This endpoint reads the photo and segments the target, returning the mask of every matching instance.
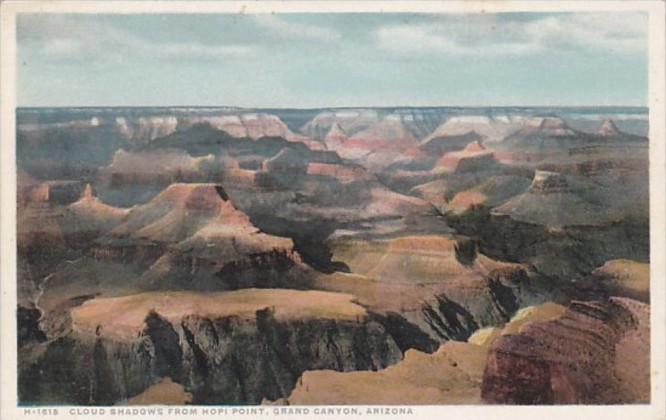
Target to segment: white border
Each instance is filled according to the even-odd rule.
[[[74,420],[92,419],[155,420],[156,416],[114,416],[108,415],[84,416],[70,412],[70,407],[57,407],[59,415],[25,415],[24,408],[17,408],[16,375],[16,325],[15,321],[16,293],[16,181],[15,154],[16,64],[16,13],[45,13],[254,13],[377,12],[466,13],[523,11],[528,12],[584,11],[643,11],[649,13],[649,85],[651,261],[651,297],[652,401],[650,405],[621,406],[412,406],[414,413],[408,418],[423,420],[443,417],[469,420],[530,419],[543,415],[557,419],[589,419],[618,420],[625,419],[666,420],[665,398],[666,394],[664,346],[666,321],[666,230],[665,181],[666,177],[665,76],[665,3],[660,1],[373,1],[348,2],[344,1],[225,1],[221,2],[175,1],[98,1],[7,1],[0,4],[1,57],[0,114],[1,141],[0,154],[1,191],[0,224],[0,293],[1,297],[0,384],[0,419],[12,420],[45,418]],[[311,414],[307,416],[274,416],[286,419],[301,418],[333,419],[339,416]],[[192,416],[168,415],[166,406],[160,419],[196,418]],[[397,418],[393,416],[364,415],[374,419]],[[228,416],[224,418],[251,418],[247,416]]]

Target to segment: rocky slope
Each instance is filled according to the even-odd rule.
[[[343,143],[349,138],[347,134],[337,122],[334,122],[331,126],[323,140],[329,150],[334,150],[339,147],[342,147]]]
[[[440,172],[470,172],[487,170],[492,169],[497,163],[492,152],[487,150],[480,142],[476,141],[468,144],[462,151],[449,152],[443,155],[435,164],[434,171]]]
[[[582,132],[579,132],[573,129],[561,118],[553,116],[546,117],[537,117],[526,119],[521,128],[496,145],[498,148],[512,148],[516,149],[523,148],[533,151],[540,151],[553,150],[559,147],[565,147],[577,143],[583,143],[586,137],[591,137]]]
[[[79,200],[67,207],[76,225],[73,229],[80,232],[87,232],[92,231],[98,236],[108,232],[122,222],[131,210],[114,207],[102,202],[99,198],[94,195],[92,187],[87,184]]]
[[[245,214],[234,208],[222,189],[217,184],[174,184],[145,205],[126,210],[109,208],[93,197],[85,197],[73,206],[80,220],[74,227],[104,226],[106,230],[96,232],[86,249],[82,249],[70,259],[45,266],[38,278],[44,278],[37,285],[40,291],[33,296],[44,317],[42,328],[50,338],[68,332],[70,322],[68,312],[69,308],[95,296],[115,296],[156,289],[179,290],[226,290],[247,287],[275,287],[281,285],[286,287],[305,288],[309,277],[290,239],[272,236],[259,231]],[[109,213],[120,218],[106,217]]]
[[[77,260],[90,248],[98,237],[108,232],[124,220],[129,210],[107,205],[96,197],[88,184],[84,189],[80,199],[66,206],[40,200],[30,200],[18,210],[17,239],[18,243],[17,252],[19,270],[17,280],[20,304],[27,308],[33,307],[40,293],[45,277],[53,273],[58,265],[67,264]]]
[[[436,352],[429,354],[414,350],[407,351],[403,360],[396,364],[378,372],[337,372],[329,370],[305,371],[299,380],[296,387],[287,399],[278,402],[290,405],[335,405],[339,404],[362,405],[404,405],[481,404],[480,388],[487,351],[484,347],[466,343],[451,341],[442,345]]]
[[[493,142],[501,141],[506,137],[521,128],[524,119],[518,116],[503,115],[505,116],[455,116],[450,118],[438,127],[427,137],[423,141],[426,143],[434,139],[441,139],[463,137],[478,137],[484,141]]]
[[[612,298],[607,302],[576,302],[569,308],[551,303],[522,309],[504,326],[478,330],[466,343],[449,341],[431,355],[410,349],[400,363],[378,372],[361,372],[305,371],[289,397],[279,402],[289,404],[334,404],[342,401],[346,404],[384,404],[396,401],[408,404],[468,404],[491,403],[533,404],[556,403],[593,403],[600,400],[618,403],[635,403],[649,400],[649,359],[647,351],[649,336],[647,306],[631,300]],[[636,357],[637,365],[629,369],[626,364]]]
[[[135,396],[124,402],[119,403],[119,405],[186,405],[192,403],[192,395],[184,391],[184,387],[180,384],[174,383],[171,379],[167,377],[152,385],[140,394]]]
[[[218,116],[205,116],[188,118],[186,122],[189,124],[202,123],[207,123],[215,128],[226,132],[234,137],[241,138],[249,138],[255,140],[264,137],[282,137],[290,141],[307,143],[310,145],[320,144],[310,140],[305,136],[293,133],[289,128],[278,116],[261,112],[259,113],[248,112],[248,113],[231,114]]]
[[[369,109],[351,109],[347,110],[324,111],[316,115],[301,128],[301,132],[315,139],[324,139],[334,125],[339,126],[346,134],[350,135],[362,130],[379,121],[380,116],[378,111]]]
[[[499,217],[506,216],[518,222],[544,226],[551,228],[561,228],[569,226],[595,226],[606,225],[615,221],[617,216],[612,212],[585,198],[582,192],[576,190],[569,185],[566,178],[560,174],[546,171],[536,171],[531,186],[527,192],[513,198],[501,206],[494,208],[490,214]]]
[[[529,179],[523,176],[517,175],[496,175],[490,177],[481,183],[471,188],[456,192],[449,200],[444,202],[440,208],[446,213],[450,212],[454,214],[459,215],[474,211],[480,208],[493,208],[503,204],[514,197],[527,190],[530,184]]]
[[[563,315],[554,319],[525,325],[515,334],[504,335],[497,339],[492,346],[483,378],[482,397],[487,403],[520,404],[586,404],[609,403],[616,404],[646,402],[650,400],[649,325],[649,305],[623,298],[612,298],[606,302],[574,302]]]
[[[650,299],[650,268],[649,264],[623,259],[608,261],[592,272],[590,281],[598,283],[610,294],[614,296],[623,296],[649,303]]]
[[[594,269],[609,260],[623,258],[647,263],[649,256],[649,230],[645,214],[638,215],[638,207],[645,204],[638,198],[630,213],[625,212],[624,200],[608,200],[610,196],[616,197],[623,187],[599,188],[595,181],[585,177],[573,177],[537,171],[530,188],[494,208],[478,206],[467,211],[446,213],[446,221],[459,232],[478,239],[481,251],[490,256],[503,260],[529,263],[537,272],[566,283],[574,279],[582,279]],[[477,197],[481,203],[483,197]]]
[[[321,289],[354,294],[360,303],[381,317],[389,329],[391,324],[405,331],[402,343],[404,348],[414,347],[434,351],[434,343],[451,339],[464,340],[480,327],[501,324],[507,321],[518,308],[539,299],[547,299],[548,293],[540,290],[539,280],[531,277],[523,266],[495,261],[479,253],[474,242],[462,238],[428,235],[404,236],[385,240],[337,239],[331,245],[333,259],[350,271],[350,274],[337,273],[319,277],[313,285]]]
[[[293,248],[293,242],[289,239],[268,235],[259,231],[251,222],[248,216],[234,207],[222,187],[215,184],[173,184],[145,205],[134,207],[123,222],[99,240],[93,251],[94,259],[125,262],[132,259],[145,259],[146,269],[138,280],[140,285],[151,289],[160,288],[208,289],[219,290],[256,285],[266,286],[279,281],[289,282],[287,271],[300,265],[300,258]]]
[[[334,124],[326,137],[327,145],[330,149],[334,150],[342,157],[363,165],[367,169],[373,172],[378,172],[400,160],[411,150],[417,150],[418,140],[401,120],[398,116],[390,115],[349,136],[342,134],[338,124]]]
[[[517,404],[588,403],[638,403],[650,401],[648,306],[622,297],[606,301],[574,302],[568,307],[550,302],[521,309],[505,325],[479,329],[466,342],[448,341],[431,354],[409,349],[401,362],[377,372],[339,372],[320,370],[304,372],[290,396],[275,403],[296,405],[305,404],[478,404],[489,403]],[[637,363],[632,367],[628,366],[632,359]]]
[[[649,284],[648,139],[627,132],[647,133],[646,110],[592,110],[412,108],[272,110],[222,108],[122,109],[20,110],[17,144],[19,393],[22,404],[130,404],[145,403],[246,404],[272,401],[291,404],[354,403],[631,403],[647,401]]]
[[[164,292],[134,295],[118,298],[92,300],[72,310],[73,333],[48,344],[21,373],[19,389],[23,400],[36,402],[51,398],[74,404],[108,404],[136,396],[165,376],[181,384],[197,404],[244,403],[257,404],[263,399],[277,399],[288,395],[302,371],[310,369],[361,370],[383,368],[401,359],[400,350],[381,325],[369,319],[365,310],[351,301],[351,296],[324,292],[251,289],[214,294]],[[39,385],[26,394],[36,374],[42,378]]]

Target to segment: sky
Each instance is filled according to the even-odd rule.
[[[224,106],[302,108],[357,106],[639,106],[647,105],[647,14],[633,12],[579,13],[429,14],[220,14],[114,15],[24,14],[18,16],[18,106]]]

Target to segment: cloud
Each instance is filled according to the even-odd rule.
[[[376,45],[383,50],[409,55],[418,55],[438,53],[462,56],[526,55],[555,50],[586,49],[604,50],[623,54],[644,52],[647,46],[647,17],[642,13],[572,13],[540,17],[533,19],[513,19],[501,18],[496,15],[453,15],[443,17],[440,21],[423,24],[398,24],[381,26],[374,32]]]
[[[55,15],[47,18],[39,16],[24,17],[19,26],[20,44],[31,43],[36,51],[53,60],[75,60],[90,61],[99,63],[127,61],[136,57],[167,59],[216,60],[221,59],[246,58],[259,55],[260,48],[270,48],[270,42],[259,42],[257,38],[252,42],[244,40],[238,43],[206,42],[178,42],[172,37],[155,41],[135,30],[131,31],[102,20],[85,20]],[[311,24],[289,21],[275,15],[263,14],[249,16],[255,26],[259,35],[265,35],[267,40],[283,39],[288,41],[333,42],[341,39],[341,34],[332,29],[324,28]],[[246,37],[253,38],[249,32]]]
[[[473,42],[465,42],[457,39],[453,36],[442,32],[441,28],[430,25],[417,26],[407,25],[399,25],[379,28],[376,34],[378,45],[382,49],[400,53],[430,54],[439,52],[454,55],[488,55],[492,56],[503,55],[525,54],[534,53],[542,47],[536,42],[527,40],[522,42],[500,42],[491,39],[485,40],[477,40]]]
[[[600,49],[621,53],[643,52],[647,47],[647,16],[639,13],[578,13],[562,16],[554,16],[541,19],[529,23],[525,28],[528,33],[546,47],[554,47],[566,45]]]
[[[301,39],[328,42],[338,41],[341,37],[341,34],[335,30],[314,25],[295,22],[288,22],[275,15],[267,14],[260,14],[252,16],[256,25],[270,33],[271,37],[286,39]]]
[[[78,22],[69,21],[66,27],[66,31],[56,29],[56,25],[44,26],[37,30],[33,30],[24,40],[34,43],[40,53],[53,59],[102,61],[107,60],[121,60],[125,57],[152,57],[166,59],[190,59],[213,60],[223,58],[244,58],[254,54],[254,49],[251,45],[233,44],[206,44],[195,42],[158,42],[145,39],[131,32],[104,23]]]

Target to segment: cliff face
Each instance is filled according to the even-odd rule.
[[[466,342],[448,341],[430,355],[410,348],[401,362],[377,372],[336,372],[328,370],[305,371],[288,398],[276,403],[299,404],[461,404],[501,403],[505,404],[640,403],[649,401],[650,389],[648,305],[622,297],[600,301],[574,302],[568,307],[550,302],[521,309],[503,326],[479,329]]]
[[[189,109],[50,110],[17,131],[17,188],[19,396],[22,404],[132,404],[136,403],[255,404],[265,401],[342,404],[609,403],[649,401],[649,235],[648,146],[646,138],[627,135],[610,122],[592,121],[588,112],[567,111],[567,119],[528,117],[544,110],[366,109],[304,110]]]
[[[570,227],[559,231],[476,213],[468,215],[467,219],[461,218],[457,220],[451,218],[447,219],[456,230],[479,237],[480,250],[487,255],[497,259],[516,261],[530,265],[537,272],[556,280],[567,282],[575,278],[582,279],[592,271],[607,261],[619,258],[647,262],[649,255],[649,228],[644,224],[629,220],[604,227]]]
[[[399,340],[403,348],[412,347],[434,351],[433,344],[449,340],[464,340],[480,327],[501,324],[507,321],[516,310],[534,297],[535,284],[525,268],[519,264],[501,263],[479,253],[475,242],[468,239],[431,235],[416,235],[384,240],[371,241],[355,240],[337,240],[332,243],[333,258],[346,266],[353,274],[336,273],[332,275],[319,277],[314,283],[318,288],[354,294],[358,301],[374,313],[384,317],[388,328],[393,331],[412,331]],[[540,296],[545,299],[546,293]]]
[[[275,320],[267,313],[259,313],[256,323],[234,325],[223,321],[212,325],[205,320],[189,320],[181,326],[190,348],[183,351],[185,364],[189,365],[183,378],[186,389],[192,389],[196,403],[259,403],[263,398],[274,399],[286,396],[293,388],[300,373],[309,369],[329,369],[342,371],[363,370],[378,370],[396,362],[402,357],[395,343],[378,323],[325,320],[315,320],[308,322],[282,323]],[[231,333],[218,340],[220,333],[230,328]]]
[[[498,269],[490,273],[487,277],[477,278],[472,277],[455,280],[439,293],[423,299],[421,306],[415,311],[406,311],[403,316],[410,322],[417,326],[435,341],[442,342],[449,340],[467,340],[475,331],[483,327],[502,324],[510,319],[517,309],[532,298],[530,280],[525,271],[518,269]]]
[[[233,207],[223,190],[214,184],[175,184],[146,205],[135,207],[128,211],[107,206],[90,195],[62,211],[73,221],[68,224],[54,222],[52,231],[61,237],[71,231],[83,234],[94,228],[97,234],[103,227],[108,233],[77,248],[82,251],[67,258],[68,262],[47,266],[39,272],[22,270],[21,281],[22,299],[35,302],[43,316],[42,328],[51,339],[66,332],[69,324],[69,308],[95,296],[114,296],[158,289],[177,290],[231,290],[247,287],[274,287],[305,288],[310,278],[290,239],[264,234],[251,224],[247,216]],[[45,258],[43,235],[33,234],[36,243],[34,254]],[[70,231],[57,228],[71,225]],[[55,250],[62,250],[64,246],[55,246]],[[24,229],[32,226],[24,223]]]
[[[500,325],[507,321],[520,306],[531,303],[535,297],[531,280],[523,270],[498,270],[491,273],[488,278],[469,276],[433,284],[408,284],[392,282],[384,282],[358,275],[338,273],[320,277],[312,284],[319,289],[344,293],[353,293],[360,304],[368,308],[374,318],[383,325],[403,351],[413,348],[428,352],[435,351],[440,343],[450,340],[465,340],[479,328],[492,325]],[[537,299],[544,299],[545,295]]]
[[[515,334],[504,335],[496,340],[491,349],[484,374],[482,396],[487,403],[515,404],[566,404],[625,403],[648,402],[650,397],[649,328],[649,306],[626,298],[612,298],[607,302],[574,302],[562,316],[552,320],[525,325]]]
[[[195,304],[196,295],[166,297],[162,294],[110,299],[103,302],[91,301],[73,311],[74,325],[72,333],[49,344],[33,363],[23,367],[20,374],[20,399],[24,402],[58,401],[62,403],[91,404],[111,404],[135,396],[165,376],[182,385],[197,404],[258,404],[265,398],[272,400],[288,396],[301,373],[310,369],[329,369],[341,371],[381,369],[400,360],[402,355],[397,345],[380,324],[370,319],[361,307],[350,302],[351,296],[320,292],[273,291],[247,291],[221,295],[215,299],[225,301],[216,311],[209,305]],[[126,317],[110,320],[105,311],[117,311],[125,303],[135,310],[121,311]],[[38,389],[29,389],[37,377],[42,378]],[[175,308],[158,299],[173,299],[177,304]],[[157,311],[142,311],[149,307],[156,307]],[[188,306],[188,297],[195,300]]]
[[[545,171],[537,171],[528,190],[516,195],[494,208],[478,207],[465,212],[447,212],[447,222],[459,233],[479,239],[480,251],[494,258],[530,264],[537,271],[547,276],[569,282],[573,278],[582,278],[607,261],[620,258],[647,262],[649,255],[649,225],[646,217],[638,213],[635,207],[644,205],[639,198],[634,198],[634,209],[627,211],[623,209],[624,195],[633,196],[627,185],[602,187],[592,182]]]

